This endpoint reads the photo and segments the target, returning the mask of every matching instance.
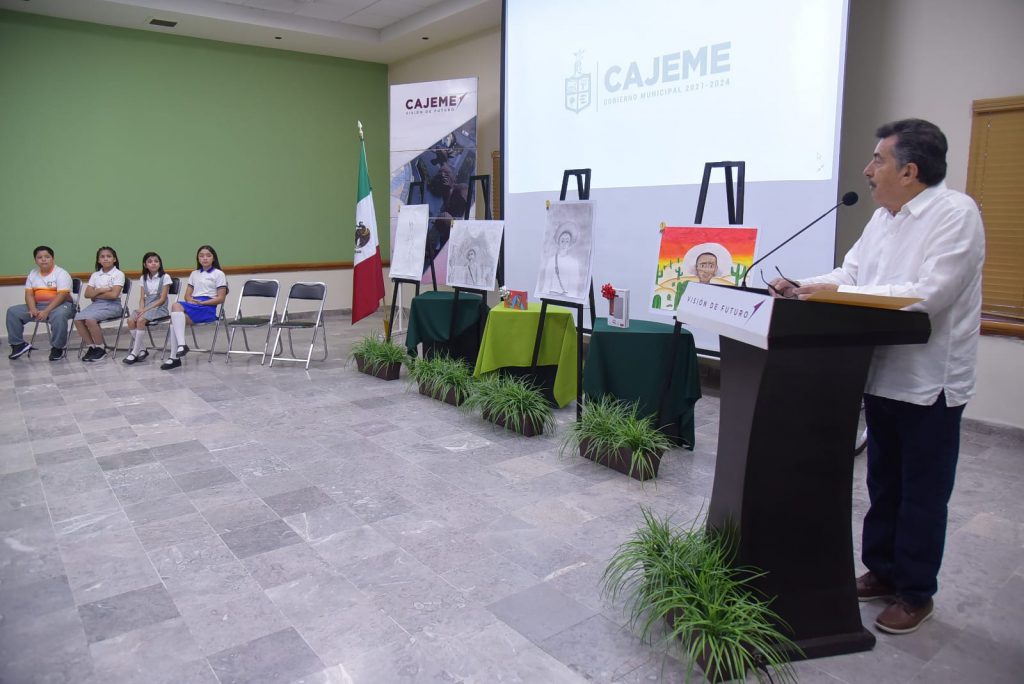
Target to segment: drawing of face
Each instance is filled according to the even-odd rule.
[[[704,283],[709,283],[713,277],[717,274],[718,268],[718,263],[717,258],[714,254],[705,252],[699,255],[696,261],[696,272],[699,282]]]
[[[476,256],[476,252],[473,248],[467,251],[466,256],[467,262],[471,263],[475,262]]]
[[[557,241],[558,252],[561,254],[567,254],[574,242],[574,233],[569,229],[564,229],[558,234]]]

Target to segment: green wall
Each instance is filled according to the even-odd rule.
[[[72,271],[91,271],[97,246],[109,244],[117,248],[123,269],[139,269],[144,251],[160,251],[167,267],[194,267],[194,254],[200,243],[214,244],[223,266],[352,260],[359,147],[356,119],[363,121],[382,249],[386,255],[388,204],[387,66],[48,18],[0,10],[0,236],[0,275],[24,275],[33,265],[31,250],[39,243],[54,247],[58,263]]]

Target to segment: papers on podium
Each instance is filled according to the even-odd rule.
[[[808,301],[823,302],[828,303],[894,310],[902,309],[924,300],[920,298],[884,296],[833,291],[819,291],[808,297]]]

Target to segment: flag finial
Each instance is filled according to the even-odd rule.
[[[360,139],[363,140],[364,138],[362,122],[357,120],[357,124],[359,132]]]

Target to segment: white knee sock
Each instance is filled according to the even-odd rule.
[[[144,338],[145,332],[139,328],[131,331],[133,339],[133,343],[131,351],[132,355],[138,356],[141,352],[144,346],[145,342]]]
[[[170,312],[171,321],[170,326],[172,331],[171,350],[172,357],[176,357],[177,346],[184,344],[185,336],[185,316],[184,312]]]

